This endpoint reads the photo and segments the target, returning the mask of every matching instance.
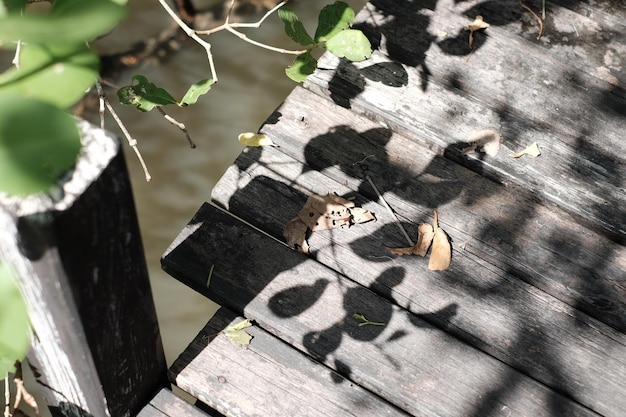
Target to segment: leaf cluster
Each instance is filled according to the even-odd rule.
[[[311,51],[317,48],[323,48],[340,58],[345,58],[354,62],[362,61],[371,57],[371,43],[360,30],[350,29],[355,17],[355,11],[344,2],[338,1],[325,7],[320,11],[317,28],[313,37],[310,36],[293,10],[283,7],[278,12],[279,17],[283,21],[286,33],[293,41],[307,48],[306,52],[297,56],[295,60],[286,70],[286,74],[294,81],[301,82],[305,80],[308,75],[312,74],[318,64]]]
[[[78,101],[97,79],[99,67],[98,57],[89,47],[87,42],[111,30],[125,15],[126,9],[120,0],[57,0],[45,11],[33,11],[27,0],[0,0],[0,48],[14,51],[13,65],[0,75],[0,176],[3,180],[0,184],[0,191],[17,195],[23,195],[46,191],[56,182],[59,176],[73,166],[80,148],[80,140],[76,126],[66,109]]]
[[[75,120],[66,110],[78,101],[97,79],[99,67],[99,58],[88,46],[89,41],[110,31],[125,16],[126,8],[123,0],[57,0],[45,10],[41,10],[41,4],[29,5],[27,0],[0,0],[0,48],[13,52],[14,59],[0,75],[0,192],[15,195],[25,195],[47,191],[58,181],[59,177],[74,165],[80,149],[80,139]],[[12,271],[7,264],[0,264],[0,376],[13,370],[15,361],[24,358],[29,345],[28,315],[21,295],[15,284]]]

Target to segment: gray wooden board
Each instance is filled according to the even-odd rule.
[[[501,29],[500,36],[489,36],[469,59],[446,50],[432,38],[432,33],[419,28],[426,24],[433,31],[445,32],[467,24],[467,17],[443,7],[419,25],[410,25],[411,19],[424,20],[424,13],[409,14],[404,18],[383,16],[383,12],[371,6],[361,14],[363,23],[386,35],[387,47],[375,52],[372,59],[359,64],[345,64],[326,54],[320,61],[320,67],[304,85],[357,113],[364,114],[470,167],[477,165],[503,182],[519,184],[577,215],[580,219],[605,230],[619,241],[626,241],[625,185],[626,167],[623,156],[626,146],[621,138],[626,114],[626,94],[623,89],[584,71],[574,71],[563,57],[519,37],[508,36]],[[499,131],[503,137],[503,146],[496,158],[482,155],[461,156],[460,152],[466,145],[464,141],[475,132],[490,128]],[[510,155],[537,141],[543,156],[515,161]],[[414,49],[395,51],[397,45],[388,39],[399,38]],[[421,57],[411,61],[404,55]],[[408,26],[414,29],[397,33]]]
[[[260,327],[310,355],[347,378],[382,397],[411,414],[420,416],[485,415],[500,413],[513,416],[598,415],[492,357],[474,348],[424,320],[430,314],[413,314],[312,259],[293,251],[274,239],[249,227],[227,214],[209,205],[203,205],[162,260],[167,272],[245,316],[254,320]],[[360,321],[352,316],[357,313],[365,315],[368,319],[385,325],[359,326]],[[213,272],[207,289],[208,271]]]
[[[407,416],[402,411],[292,347],[257,326],[245,329],[253,338],[248,346],[235,345],[222,333],[226,327],[245,320],[226,308],[221,308],[174,363],[169,372],[173,383],[226,416],[363,416]]]
[[[137,417],[207,417],[207,414],[175,395],[170,389],[161,389],[155,396],[137,415]]]
[[[418,223],[438,208],[440,218],[459,243],[472,239],[465,247],[468,251],[501,269],[519,277],[559,299],[624,332],[626,328],[626,248],[582,226],[560,209],[540,204],[533,195],[516,187],[504,187],[444,158],[397,133],[331,103],[321,106],[314,94],[303,89],[295,89],[272,118],[275,123],[266,125],[260,130],[269,135],[280,147],[280,151],[296,159],[287,163],[279,156],[277,161],[267,160],[261,163],[281,172],[287,185],[317,170],[372,200],[379,199],[364,176],[369,175],[392,208],[406,218]],[[213,198],[225,205],[231,200],[247,197],[239,190],[247,181],[245,176],[236,184],[222,182],[214,191]],[[249,150],[231,170],[236,174],[252,164],[256,151]],[[260,213],[256,211],[247,213],[267,224],[276,214],[272,212]],[[246,210],[235,209],[243,217]],[[281,235],[277,225],[274,233]]]
[[[568,393],[591,408],[618,415],[626,410],[626,403],[616,399],[623,390],[623,381],[626,376],[626,336],[588,317],[576,309],[551,297],[482,259],[483,253],[469,250],[460,249],[457,242],[466,241],[469,235],[448,225],[447,217],[458,217],[454,207],[448,206],[440,210],[440,223],[455,243],[452,269],[444,273],[428,272],[426,259],[413,257],[393,258],[382,246],[406,246],[394,220],[383,207],[354,194],[352,190],[315,171],[300,175],[292,169],[299,163],[274,148],[268,148],[253,160],[245,152],[216,185],[213,195],[216,201],[238,216],[279,238],[286,222],[303,206],[307,194],[323,194],[330,190],[352,197],[376,215],[378,221],[352,227],[348,230],[315,232],[309,239],[315,259],[416,313],[434,312],[432,319],[452,333],[543,382]],[[554,256],[544,262],[552,264],[563,262]],[[259,208],[271,205],[281,210],[266,211]],[[415,240],[416,226],[409,227]],[[430,222],[431,218],[424,216],[422,220]]]

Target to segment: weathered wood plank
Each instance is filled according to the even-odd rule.
[[[486,415],[497,410],[511,415],[534,416],[551,416],[557,413],[571,416],[596,414],[497,360],[471,347],[425,321],[432,312],[416,315],[391,304],[385,299],[317,262],[291,250],[282,244],[208,205],[204,205],[165,256],[162,265],[170,273],[215,299],[253,319],[262,327],[367,389],[387,399],[410,414],[434,416],[463,415]],[[354,313],[363,314],[372,321],[383,322],[384,326],[358,326],[359,321],[353,318]],[[207,289],[207,275],[212,268],[211,279]]]
[[[606,231],[617,241],[626,242],[625,191],[626,165],[622,156],[626,149],[621,137],[626,106],[626,95],[623,89],[582,71],[575,71],[545,50],[522,39],[489,36],[466,63],[465,58],[433,45],[433,36],[422,27],[430,25],[442,31],[465,25],[468,18],[443,9],[419,24],[410,20],[425,20],[423,13],[393,20],[382,12],[371,5],[361,16],[364,22],[385,36],[387,46],[376,52],[371,60],[356,65],[341,63],[326,54],[320,61],[320,67],[305,84],[309,88],[358,113],[365,114],[461,163],[497,178],[500,182],[520,185],[575,214],[582,221]],[[495,129],[503,135],[503,146],[497,157],[463,156],[460,151],[466,147],[465,140],[475,132],[487,128]],[[542,158],[514,161],[509,155],[537,141],[543,153]],[[396,51],[398,37],[409,50]]]
[[[356,116],[348,110],[332,105],[318,106],[314,94],[297,88],[273,117],[279,121],[264,126],[261,131],[271,136],[283,152],[291,156],[296,161],[260,162],[281,172],[288,184],[296,182],[299,172],[289,172],[289,168],[313,176],[312,170],[318,170],[372,200],[379,199],[365,178],[369,174],[380,191],[395,210],[407,219],[419,223],[436,208],[442,212],[441,220],[459,233],[459,243],[472,239],[465,247],[467,251],[545,291],[560,300],[623,332],[626,328],[626,248],[582,226],[560,209],[540,204],[534,195],[516,187],[503,187],[467,169],[372,121]],[[242,197],[235,186],[223,184],[214,191],[214,198],[222,204],[232,204]],[[253,161],[242,162],[232,170],[245,170]],[[269,213],[260,221],[271,220],[275,213]],[[245,209],[233,208],[240,215],[245,215]],[[249,151],[250,158],[254,157],[255,151]],[[239,184],[245,185],[245,177]]]
[[[422,313],[439,309],[431,318],[450,332],[550,386],[568,393],[589,407],[607,415],[618,415],[626,410],[626,402],[615,399],[623,389],[622,382],[626,375],[626,336],[588,317],[576,309],[576,304],[569,306],[522,282],[512,275],[512,268],[491,265],[482,252],[462,249],[455,243],[452,269],[442,274],[426,271],[427,262],[415,257],[392,259],[382,245],[405,246],[391,216],[379,205],[367,201],[353,191],[314,171],[301,175],[291,167],[299,167],[298,163],[275,149],[266,149],[258,159],[253,160],[242,155],[235,166],[224,175],[214,190],[214,198],[238,216],[279,237],[287,221],[299,211],[309,194],[336,191],[341,195],[352,195],[370,211],[376,213],[377,222],[356,226],[346,231],[313,233],[309,241],[313,249],[315,259],[416,313]],[[439,220],[454,242],[466,242],[471,235],[448,225],[448,217],[457,218],[455,207],[448,205],[441,208]],[[535,250],[547,264],[558,266],[563,261]],[[259,208],[270,206],[281,208],[264,214]],[[480,205],[473,205],[479,213],[490,210]],[[431,218],[423,215],[422,221],[431,222]],[[415,225],[410,230],[415,239]],[[473,239],[466,247],[475,245]]]
[[[143,408],[136,417],[207,417],[207,414],[178,397],[168,389],[161,389],[155,396],[146,407]]]
[[[222,307],[175,362],[169,371],[172,382],[198,399],[227,416],[371,416],[406,416],[406,414],[390,404],[315,361],[256,326],[245,330],[253,337],[251,344],[245,347],[233,344],[222,332],[227,326],[240,322],[243,318]]]
[[[81,133],[82,149],[74,169],[48,193],[20,197],[0,195],[0,258],[15,269],[28,308],[33,335],[28,361],[34,367],[43,396],[53,415],[73,416],[118,417],[134,415],[143,407],[158,389],[167,385],[166,366],[129,181],[123,154],[116,137],[85,122],[78,124]]]

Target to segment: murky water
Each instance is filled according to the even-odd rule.
[[[296,85],[284,75],[284,68],[292,61],[293,56],[279,54],[250,45],[228,33],[219,33],[209,38],[212,44],[220,82],[196,105],[170,113],[185,125],[198,147],[190,150],[183,134],[167,122],[155,111],[143,115],[131,108],[116,106],[117,110],[136,139],[153,178],[148,184],[131,148],[125,147],[152,285],[168,363],[174,360],[209,319],[217,306],[161,271],[158,259],[204,201],[208,201],[211,189],[243,148],[236,136],[243,131],[255,131]],[[185,42],[181,50],[162,63],[148,62],[116,82],[128,84],[133,74],[140,73],[167,89],[177,98],[182,96],[189,84],[211,76],[204,49],[192,42]],[[101,43],[118,49],[145,36],[152,36],[171,23],[156,1],[132,1],[133,13],[123,26]],[[260,29],[247,31],[250,37],[269,44],[286,48],[297,48],[284,34],[282,25],[277,16],[271,16]],[[290,3],[310,32],[314,31],[319,10],[331,0],[307,0]],[[348,1],[358,12],[365,1]],[[110,118],[106,124],[113,132],[118,132]],[[255,21],[259,16],[250,16],[250,21]]]

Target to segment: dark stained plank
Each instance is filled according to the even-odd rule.
[[[372,200],[379,199],[364,176],[369,175],[392,208],[407,219],[419,223],[435,209],[440,211],[440,219],[452,230],[458,231],[458,244],[472,239],[464,249],[491,265],[518,277],[568,304],[621,331],[626,331],[626,248],[584,227],[562,210],[541,204],[534,195],[516,187],[504,187],[476,174],[482,168],[479,164],[471,171],[370,120],[356,116],[348,110],[331,104],[319,106],[315,95],[303,89],[296,89],[274,116],[276,123],[266,125],[261,129],[280,145],[280,150],[296,160],[286,164],[279,156],[276,162],[266,161],[260,162],[283,174],[286,184],[295,182],[317,170]],[[237,188],[250,179],[244,176],[239,184],[221,184],[214,192],[214,198],[222,204],[245,197]],[[228,172],[235,175],[251,164],[255,151],[250,150],[248,161],[240,161]],[[234,207],[235,212],[245,215],[247,209]]]
[[[240,221],[208,205],[204,205],[184,230],[163,259],[163,266],[169,273],[255,321],[259,326],[314,357],[332,369],[413,415],[441,416],[458,415],[487,415],[496,411],[518,416],[592,415],[596,414],[488,355],[462,342],[424,320],[429,314],[416,315],[397,306],[316,261],[291,250],[279,242],[245,225]],[[384,326],[358,326],[359,321],[353,318],[354,313],[364,314],[370,320],[382,322]],[[207,289],[207,277],[212,268],[211,278]]]
[[[382,2],[382,10],[371,6],[360,15],[373,38],[383,36],[386,41],[370,60],[359,64],[347,64],[325,55],[320,61],[320,69],[311,76],[305,85],[319,94],[328,96],[341,105],[375,120],[469,167],[474,167],[506,184],[514,184],[527,188],[541,197],[577,216],[578,220],[606,232],[618,242],[626,243],[626,195],[625,191],[626,165],[623,157],[626,145],[621,138],[626,114],[626,94],[623,88],[580,70],[572,69],[563,58],[522,38],[499,36],[485,36],[467,62],[465,55],[446,49],[426,30],[448,32],[467,24],[467,17],[454,12],[437,11],[426,19],[425,12],[398,17],[398,7]],[[503,146],[497,157],[461,155],[465,140],[477,131],[488,128],[498,130],[503,136]],[[542,157],[514,160],[511,155],[536,141],[543,153]]]
[[[427,261],[414,257],[392,258],[382,245],[406,246],[391,216],[379,205],[367,200],[350,189],[314,171],[300,175],[298,163],[276,149],[268,148],[254,158],[242,155],[214,188],[213,198],[236,215],[279,238],[285,225],[301,208],[309,194],[335,191],[342,195],[352,196],[367,209],[376,214],[378,222],[355,226],[348,230],[313,233],[309,240],[316,260],[332,268],[417,314],[428,313],[433,321],[451,333],[539,380],[567,393],[589,407],[607,415],[619,415],[626,410],[626,402],[615,400],[623,389],[622,382],[626,376],[626,336],[576,310],[576,305],[568,306],[516,278],[509,267],[490,264],[482,251],[466,250],[480,243],[471,240],[463,251],[458,244],[472,237],[452,225],[465,215],[454,210],[458,207],[448,205],[441,208],[439,222],[455,242],[452,268],[442,274],[426,270]],[[547,264],[559,266],[563,261],[529,247]],[[476,204],[472,207],[480,213],[491,208]],[[280,207],[266,213],[258,207]],[[415,240],[416,225],[408,229]],[[420,220],[430,222],[431,218],[425,215]]]
[[[167,385],[166,366],[134,204],[128,172],[118,138],[82,120],[77,125],[81,138],[82,149],[74,167],[47,192],[22,196],[11,196],[0,192],[0,260],[16,271],[16,277],[28,308],[29,322],[33,335],[27,361],[36,372],[38,386],[51,415],[124,417],[138,412],[157,390]]]
[[[168,389],[161,389],[155,396],[137,415],[137,417],[208,417],[205,413],[177,396]]]
[[[226,416],[347,416],[407,416],[402,411],[310,358],[257,326],[245,329],[253,338],[250,345],[244,347],[232,343],[222,332],[226,327],[241,322],[243,318],[222,307],[170,368],[170,376],[173,383]]]

